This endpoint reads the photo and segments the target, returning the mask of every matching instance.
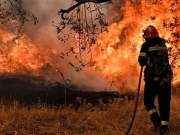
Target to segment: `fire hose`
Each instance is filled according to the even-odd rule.
[[[135,117],[137,109],[138,102],[139,96],[140,91],[141,81],[142,76],[143,66],[141,66],[139,79],[137,93],[137,97],[136,98],[135,105],[133,113],[133,116],[130,124],[128,129],[125,134],[126,135],[128,135],[132,127]]]

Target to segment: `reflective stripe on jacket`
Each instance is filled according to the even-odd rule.
[[[138,63],[139,62],[141,66],[146,66],[145,71],[144,69],[144,74],[145,78],[151,78],[158,77],[163,78],[170,75],[171,76],[172,76],[172,72],[171,68],[169,64],[168,54],[168,50],[165,44],[165,40],[161,38],[153,38],[142,44],[142,45],[138,59]]]

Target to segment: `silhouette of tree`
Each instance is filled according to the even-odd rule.
[[[65,43],[67,41],[71,38],[74,42],[74,46],[70,47],[69,51],[65,52],[67,53],[62,52],[60,57],[63,58],[71,53],[75,55],[75,59],[78,61],[79,65],[77,66],[71,62],[69,62],[69,65],[74,68],[76,72],[82,71],[83,68],[90,63],[91,59],[87,62],[83,62],[83,53],[91,54],[89,55],[92,56],[91,52],[91,48],[95,43],[97,35],[101,33],[107,29],[108,23],[106,20],[106,17],[102,10],[104,8],[110,4],[112,4],[111,0],[73,0],[70,7],[67,9],[61,9],[58,13],[60,16],[62,20],[61,21],[58,25],[55,25],[53,21],[52,23],[52,27],[53,26],[56,28],[59,40]],[[63,32],[68,30],[68,33]]]
[[[34,24],[38,23],[38,20],[36,16],[30,11],[23,8],[23,0],[1,0],[0,3],[0,22],[1,24],[5,24],[9,22],[13,22],[13,21],[17,22],[15,27],[17,28],[18,32],[21,30],[25,22],[30,20],[34,21]]]

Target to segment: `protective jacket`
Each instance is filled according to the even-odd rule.
[[[165,44],[165,40],[161,38],[157,37],[152,37],[154,38],[145,38],[146,42],[142,44],[142,45],[138,59],[139,62],[141,66],[146,66],[144,72],[145,87],[144,90],[144,103],[147,111],[149,112],[152,123],[153,121],[154,127],[158,127],[161,126],[161,129],[168,129],[169,123],[170,106],[171,94],[171,89],[172,71],[169,63],[168,56],[168,52],[167,48]],[[158,96],[159,110],[159,115],[154,102],[156,95]],[[156,81],[155,78],[159,78]]]
[[[139,62],[141,66],[146,66],[145,70],[144,71],[144,80],[147,81],[149,80],[150,81],[157,77],[161,79],[161,83],[164,84],[169,82],[170,83],[172,79],[172,72],[171,68],[169,64],[168,56],[168,52],[167,48],[165,44],[165,40],[161,38],[157,37],[155,38],[150,38],[146,39],[146,42],[142,44],[141,51],[140,49],[140,54],[138,58],[138,62]]]

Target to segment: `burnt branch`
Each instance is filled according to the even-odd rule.
[[[69,8],[65,10],[63,9],[61,9],[58,13],[58,15],[61,15],[61,18],[63,19],[67,19],[69,18],[65,18],[64,15],[65,13],[69,13],[70,12],[82,4],[89,2],[92,2],[97,4],[105,2],[111,2],[111,0],[75,0],[77,3]]]

